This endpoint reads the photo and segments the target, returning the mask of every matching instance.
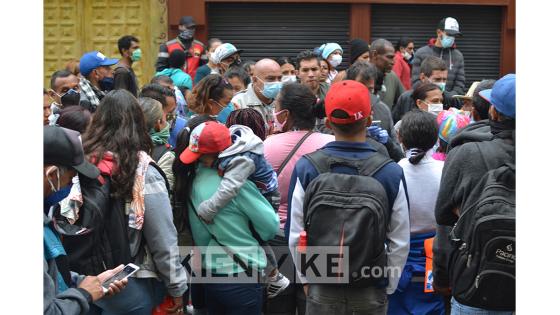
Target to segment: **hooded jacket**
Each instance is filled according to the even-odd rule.
[[[278,182],[276,174],[272,167],[264,157],[264,143],[249,127],[241,125],[233,125],[229,128],[232,139],[232,145],[222,152],[218,157],[218,171],[223,177],[216,193],[210,198],[202,203],[197,208],[197,212],[204,217],[204,213],[216,212],[227,205],[238,193],[247,180],[252,181],[261,193],[265,194],[274,191],[278,189]]]
[[[161,71],[156,73],[155,76],[161,75],[165,75],[170,77],[175,85],[179,87],[185,87],[190,90],[192,90],[193,86],[191,77],[180,69],[174,68],[166,68]]]
[[[448,69],[448,75],[445,90],[453,95],[463,95],[465,91],[465,82],[464,61],[463,54],[457,49],[455,44],[449,48],[444,48],[435,46],[436,40],[435,38],[431,38],[426,46],[424,46],[417,50],[414,56],[412,71],[412,84],[414,89],[419,84],[420,66],[422,62],[426,57],[431,55],[442,59],[446,62]]]
[[[450,256],[454,248],[449,239],[449,234],[458,217],[452,211],[456,208],[460,210],[474,188],[485,173],[507,162],[515,162],[515,130],[497,130],[494,126],[500,123],[485,120],[469,125],[458,133],[450,142],[448,155],[443,170],[441,182],[435,209],[435,217],[438,225],[433,249],[434,259],[434,283],[440,287],[449,287],[448,265]],[[493,149],[489,150],[480,148],[477,142],[481,142]]]

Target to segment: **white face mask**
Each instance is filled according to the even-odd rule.
[[[282,83],[286,83],[295,82],[297,81],[295,75],[283,75],[281,81]]]
[[[441,103],[437,103],[435,104],[428,104],[428,112],[432,113],[437,115],[438,114],[443,111],[443,104]]]
[[[407,51],[405,51],[403,55],[404,59],[408,61],[413,56]]]
[[[341,64],[342,60],[342,56],[337,54],[338,55],[333,55],[331,60],[328,60],[332,67],[336,68],[337,66]]]

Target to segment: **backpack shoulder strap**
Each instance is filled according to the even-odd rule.
[[[165,144],[162,144],[155,146],[152,153],[152,157],[156,163],[157,163],[166,152],[170,151],[169,147]]]
[[[365,160],[360,170],[360,174],[363,175],[368,176],[372,176],[376,173],[383,167],[393,161],[389,158],[380,153],[376,152],[373,156]]]
[[[304,156],[309,160],[319,173],[325,173],[330,172],[332,166],[337,164],[349,166],[358,170],[359,174],[365,176],[371,176],[384,166],[391,162],[391,159],[381,154],[377,153],[367,159],[354,161],[336,157],[334,156],[328,155],[321,150],[318,150]]]
[[[167,178],[165,174],[161,168],[154,162],[150,162],[149,164],[155,168],[160,174],[163,177],[168,194],[171,194],[170,186]]]

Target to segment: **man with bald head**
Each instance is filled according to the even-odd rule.
[[[274,107],[272,104],[277,95],[282,87],[282,74],[280,66],[277,62],[271,59],[266,58],[259,61],[255,65],[254,72],[252,78],[252,83],[248,85],[247,89],[238,93],[233,97],[232,102],[240,108],[252,108],[258,111],[263,117],[267,125],[267,131],[272,130],[273,120],[274,122],[273,111]]]
[[[394,63],[395,49],[390,41],[383,39],[378,39],[373,41],[370,47],[370,61],[377,69],[380,73],[384,73],[383,84],[381,89],[378,94],[382,101],[391,109],[398,98],[405,90],[397,75],[392,70]]]

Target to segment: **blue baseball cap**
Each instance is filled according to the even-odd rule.
[[[512,118],[515,118],[516,111],[515,106],[516,101],[515,82],[516,74],[508,74],[498,80],[494,85],[492,89],[481,90],[478,94],[493,105],[499,113]]]
[[[110,66],[115,64],[119,61],[116,59],[108,58],[99,51],[93,51],[85,53],[81,58],[79,64],[80,72],[85,78],[95,69],[101,66]]]

